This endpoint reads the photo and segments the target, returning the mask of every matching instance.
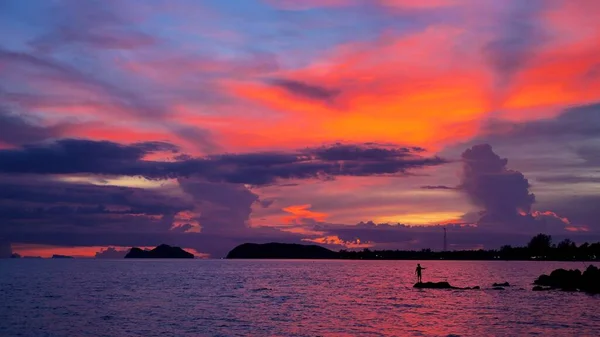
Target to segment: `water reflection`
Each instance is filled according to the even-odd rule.
[[[156,336],[168,335],[187,336],[476,336],[512,336],[536,333],[543,335],[595,335],[600,329],[600,315],[597,310],[598,298],[575,293],[531,292],[531,282],[539,275],[559,267],[578,268],[576,264],[552,262],[509,262],[427,261],[423,281],[447,281],[458,287],[481,285],[483,290],[457,290],[413,289],[416,261],[233,261],[223,260],[201,261],[21,261],[0,261],[0,292],[4,306],[0,308],[0,336],[35,336],[40,330],[52,335],[120,336],[133,335]],[[501,291],[491,289],[493,283],[509,281],[512,285]],[[549,309],[563,307],[568,303],[568,310]]]

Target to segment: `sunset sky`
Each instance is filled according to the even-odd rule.
[[[81,1],[5,0],[0,3],[0,251],[32,255],[62,255],[118,257],[130,246],[151,247],[163,243],[184,247],[201,256],[221,257],[242,242],[279,242],[318,243],[332,249],[442,249],[443,226],[448,228],[449,249],[497,248],[504,244],[521,245],[539,231],[581,243],[600,239],[600,0],[329,0]]]

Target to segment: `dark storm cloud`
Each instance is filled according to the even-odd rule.
[[[191,208],[191,203],[176,197],[170,197],[149,189],[115,186],[107,186],[49,180],[44,177],[34,176],[0,176],[0,200],[2,206],[15,205],[24,210],[42,210],[56,204],[70,207],[64,212],[74,212],[88,210],[95,210],[100,213],[111,213],[102,206],[114,205],[124,208],[130,213],[147,214],[151,215],[176,212],[184,209]],[[115,214],[124,211],[110,211]]]
[[[0,181],[0,223],[4,224],[0,227],[0,237],[5,233],[29,233],[41,231],[51,232],[68,228],[74,232],[123,231],[165,231],[169,229],[176,213],[193,207],[190,201],[180,197],[174,197],[157,190],[126,187],[96,185],[45,180],[41,178],[2,177]]]
[[[481,144],[468,149],[462,154],[463,170],[460,188],[474,205],[483,207],[485,213],[479,223],[495,222],[510,224],[520,217],[520,212],[529,213],[535,200],[535,195],[529,192],[529,182],[521,172],[510,170],[506,167],[508,160],[499,157],[488,144]]]
[[[229,233],[232,231],[243,230],[247,228],[247,223],[252,212],[252,205],[259,200],[258,196],[252,192],[246,187],[240,184],[218,183],[211,183],[203,181],[190,179],[180,179],[179,183],[184,192],[192,197],[195,205],[195,209],[199,214],[196,220],[202,225],[202,232],[206,234],[221,233]]]
[[[286,79],[271,79],[266,82],[273,86],[278,87],[292,94],[303,97],[315,100],[326,101],[330,100],[334,98],[342,92],[340,90],[327,88],[313,84],[309,84],[301,81]]]
[[[411,156],[413,153],[422,152],[422,149],[417,147],[393,148],[387,148],[374,142],[367,145],[341,144],[338,143],[333,146],[322,147],[309,150],[309,153],[313,154],[318,159],[339,161],[350,160],[382,160],[397,159]]]
[[[67,174],[82,173],[117,175],[125,175],[160,176],[162,169],[159,163],[154,164],[141,160],[144,155],[159,151],[167,151],[176,152],[177,148],[171,144],[159,142],[146,142],[129,145],[123,145],[106,141],[63,139],[52,143],[46,144],[26,145],[19,149],[0,150],[0,172],[7,173]]]
[[[177,148],[171,144],[159,142],[148,142],[126,145],[103,141],[65,139],[47,144],[27,145],[20,149],[0,150],[0,172],[7,173],[67,174],[85,173],[89,174],[112,175],[141,176],[154,179],[195,176],[202,177],[210,181],[262,185],[273,183],[278,179],[299,179],[322,178],[328,179],[338,176],[363,176],[388,174],[405,175],[408,170],[434,166],[446,163],[444,159],[437,157],[423,157],[410,149],[382,149],[372,145],[348,145],[336,144],[328,147],[310,148],[294,152],[273,152],[217,155],[201,158],[179,157],[181,161],[169,162],[146,161],[142,158],[149,153],[160,151],[177,152]]]

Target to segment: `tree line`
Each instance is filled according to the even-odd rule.
[[[558,261],[600,261],[600,242],[590,244],[586,242],[578,246],[568,238],[556,244],[553,243],[552,236],[540,233],[533,237],[525,247],[513,247],[509,245],[504,245],[498,250],[465,250],[443,251],[433,251],[430,249],[425,249],[417,251],[393,250],[376,250],[364,249],[360,251],[339,250],[339,258],[344,259],[387,260],[438,260],[442,259],[453,260],[535,260]]]

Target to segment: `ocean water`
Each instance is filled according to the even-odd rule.
[[[548,273],[556,268],[583,268],[583,263],[471,261],[422,261],[424,281],[447,281],[456,286],[481,286],[483,290],[413,290],[415,261],[200,260],[0,260],[0,336],[297,336],[600,336],[600,297],[576,293],[550,292],[533,292],[531,283],[540,273]],[[509,281],[514,286],[501,290],[491,290],[491,283]]]

